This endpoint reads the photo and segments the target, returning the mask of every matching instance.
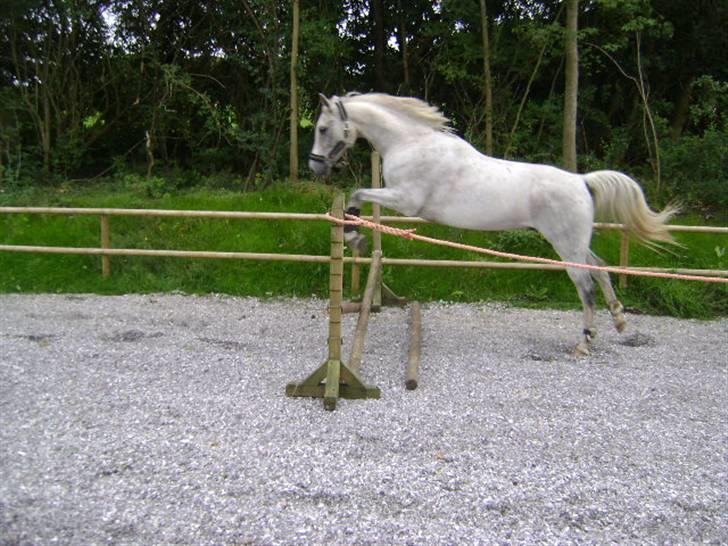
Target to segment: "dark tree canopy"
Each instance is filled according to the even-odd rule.
[[[0,19],[0,185],[85,178],[125,168],[152,172],[176,168],[200,174],[227,172],[260,183],[288,176],[289,145],[292,3],[268,0],[225,0],[210,3],[177,0],[6,0]],[[728,45],[728,4],[714,0],[583,0],[578,3],[578,95],[576,143],[579,171],[615,167],[643,177],[649,190],[659,157],[665,195],[699,202],[728,204],[726,153],[728,146],[728,66],[724,61]],[[403,1],[359,0],[313,0],[300,2],[300,47],[296,72],[298,83],[299,157],[305,157],[311,142],[318,94],[374,90],[421,97],[443,108],[458,132],[483,150],[485,146],[484,48],[480,0]],[[487,0],[493,154],[561,165],[565,79],[565,11],[560,0]]]

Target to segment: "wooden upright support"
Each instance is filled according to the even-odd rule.
[[[109,215],[101,215],[100,220],[101,246],[104,249],[110,249],[110,230]],[[110,256],[106,255],[102,255],[102,274],[103,278],[109,278],[111,275],[111,263]]]
[[[417,388],[418,384],[422,334],[421,333],[422,326],[421,323],[421,305],[417,302],[410,303],[410,330],[409,343],[408,360],[405,385],[408,390],[413,390]]]
[[[329,313],[328,360],[300,383],[289,383],[286,388],[286,395],[296,397],[312,397],[323,398],[325,410],[334,410],[339,398],[359,399],[380,397],[380,391],[377,387],[365,385],[357,373],[349,369],[341,360],[342,344],[342,321],[344,232],[343,225],[333,224],[331,230],[330,290]],[[344,218],[344,197],[340,193],[335,199],[332,210],[332,215],[337,218]]]
[[[381,158],[379,152],[374,151],[371,153],[372,189],[378,189],[382,187],[382,179]],[[375,309],[379,309],[382,304],[382,283],[380,274],[375,286],[373,298],[373,305]],[[382,248],[382,233],[373,229],[372,234],[374,252],[379,251],[381,254]],[[373,221],[380,224],[381,218],[381,205],[374,203],[372,206]]]
[[[352,345],[349,363],[349,367],[354,371],[358,373],[361,363],[366,335],[368,327],[368,322],[373,303],[374,295],[381,271],[381,262],[382,254],[380,250],[375,250],[373,254],[364,295],[362,299],[356,328]]]
[[[627,268],[629,265],[630,237],[629,233],[626,229],[622,231],[620,250],[620,259],[619,264],[620,268]],[[619,287],[624,290],[628,284],[628,276],[624,274],[619,274]]]

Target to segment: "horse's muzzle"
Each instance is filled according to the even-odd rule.
[[[330,175],[331,171],[331,165],[324,157],[314,154],[310,154],[308,163],[309,169],[313,172],[315,176],[326,177]]]

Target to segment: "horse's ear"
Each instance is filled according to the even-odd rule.
[[[326,96],[321,93],[319,93],[320,103],[322,107],[331,110],[331,106],[328,99],[327,100]]]

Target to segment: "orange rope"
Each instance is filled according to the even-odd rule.
[[[728,278],[649,271],[607,266],[600,266],[578,263],[561,261],[547,258],[527,256],[488,249],[445,240],[437,239],[417,234],[415,229],[402,229],[380,224],[349,214],[345,214],[345,221],[327,214],[328,219],[333,222],[344,225],[354,225],[366,227],[370,229],[412,240],[416,240],[442,246],[479,253],[512,260],[561,266],[565,267],[601,271],[605,271],[610,273],[659,278],[721,283],[728,283]]]

